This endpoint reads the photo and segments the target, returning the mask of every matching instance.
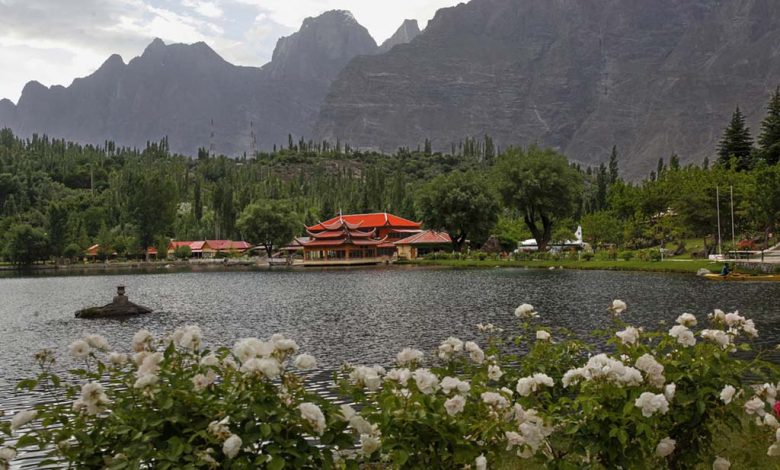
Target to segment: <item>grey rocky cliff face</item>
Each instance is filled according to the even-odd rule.
[[[93,75],[75,80],[69,87],[56,86],[48,88],[36,82],[29,82],[16,106],[6,100],[0,103],[0,128],[6,126],[23,136],[39,133],[86,143],[99,143],[113,139],[117,144],[144,147],[147,141],[155,141],[167,136],[171,151],[194,155],[200,146],[208,149],[213,122],[215,150],[228,155],[239,155],[251,149],[251,122],[255,131],[258,148],[270,148],[275,144],[286,144],[288,132],[298,136],[311,136],[317,113],[331,82],[354,55],[373,52],[377,46],[366,30],[346,12],[328,12],[316,18],[307,19],[300,31],[280,41],[272,61],[262,68],[233,66],[204,43],[167,45],[157,38],[137,57],[125,64],[119,55],[111,56]]]
[[[623,172],[630,177],[646,175],[660,159],[678,153],[683,162],[699,162],[713,155],[718,137],[737,103],[745,112],[754,131],[770,93],[780,82],[780,61],[775,57],[780,49],[780,11],[772,0],[735,0],[731,2],[662,0],[639,2],[616,0],[476,0],[439,11],[423,33],[406,46],[395,48],[384,54],[355,58],[334,82],[319,116],[316,137],[346,141],[358,146],[391,151],[402,145],[413,146],[430,137],[436,147],[444,149],[468,136],[490,134],[500,146],[538,144],[555,147],[581,163],[592,164],[607,160],[612,145],[618,145]]]
[[[418,24],[416,20],[405,20],[396,32],[384,42],[379,47],[376,52],[379,53],[383,53],[388,51],[397,45],[406,44],[410,42],[421,33]]]

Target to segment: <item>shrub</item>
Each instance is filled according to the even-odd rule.
[[[594,257],[594,253],[592,252],[583,252],[582,255],[582,259],[586,261],[591,261]]]
[[[632,251],[627,251],[629,250],[625,251],[622,251],[619,256],[620,256],[620,258],[626,261],[630,261],[634,256],[634,252]]]
[[[189,259],[191,256],[192,250],[191,252],[191,247],[186,245],[182,245],[177,247],[174,252],[174,256],[178,259],[184,260],[185,259]]]
[[[613,324],[606,332],[608,355],[562,331],[535,325],[538,315],[530,304],[516,309],[518,330],[505,333],[492,325],[477,325],[485,350],[476,342],[447,338],[428,359],[422,351],[406,348],[397,355],[393,370],[377,366],[345,366],[336,376],[340,392],[358,405],[337,407],[304,387],[302,378],[289,367],[313,368],[314,357],[297,354],[296,342],[276,334],[266,341],[245,338],[231,348],[201,349],[201,331],[188,326],[161,340],[142,330],[132,340],[133,357],[110,351],[106,340],[93,334],[71,344],[70,353],[85,362],[85,368],[73,371],[76,385],[51,373],[54,357],[50,351],[35,355],[42,370],[36,379],[21,382],[18,388],[32,392],[45,385],[64,395],[70,401],[40,404],[0,424],[0,435],[17,437],[16,449],[41,448],[58,464],[63,460],[76,468],[282,468],[480,468],[500,462],[504,468],[522,468],[529,463],[552,468],[689,468],[721,458],[739,459],[744,468],[763,468],[775,464],[765,458],[780,454],[775,385],[748,386],[742,383],[747,377],[759,384],[778,373],[778,368],[752,353],[749,340],[758,335],[753,322],[736,313],[712,312],[706,329],[694,330],[700,319],[683,313],[668,332],[650,332],[630,326],[620,319],[626,303],[613,301]],[[748,453],[735,446],[722,446],[724,428],[732,436],[744,436],[766,451]],[[16,452],[0,439],[0,465],[6,465]],[[523,345],[528,352],[519,356],[514,345]]]

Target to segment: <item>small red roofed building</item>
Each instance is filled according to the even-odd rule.
[[[200,241],[171,241],[168,246],[168,253],[169,257],[173,256],[176,249],[182,246],[189,246],[191,251],[191,256],[197,258],[211,258],[215,257],[219,254],[227,254],[227,255],[244,253],[252,247],[250,244],[244,241],[220,240],[204,240]]]
[[[394,243],[397,249],[398,258],[409,259],[415,259],[424,255],[441,251],[452,251],[452,239],[448,233],[431,230],[427,230],[406,238],[399,240]]]
[[[396,256],[396,246],[394,242],[421,232],[421,223],[411,221],[385,212],[382,213],[342,215],[306,228],[310,239],[303,243],[304,266],[377,264],[387,262]]]

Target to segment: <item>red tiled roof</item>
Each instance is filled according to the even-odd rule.
[[[421,223],[412,221],[386,212],[380,213],[341,215],[307,228],[309,231],[321,231],[334,228],[339,227],[344,223],[351,229],[359,227],[364,229],[390,226],[396,228],[408,228],[417,229],[421,227]]]
[[[347,237],[347,233],[350,238],[372,238],[375,234],[375,230],[368,231],[368,232],[356,230],[329,230],[321,232],[308,232],[311,237],[320,239],[324,239],[343,238]]]
[[[205,243],[211,248],[218,251],[231,250],[245,250],[251,247],[251,245],[244,241],[218,240],[206,240]]]
[[[451,244],[452,242],[450,235],[444,232],[440,232],[431,230],[427,230],[415,235],[396,241],[394,245],[428,245]]]
[[[349,245],[356,246],[378,246],[385,242],[386,239],[378,240],[371,240],[363,239],[349,240],[341,239],[325,240],[313,239],[305,243],[304,242],[304,247],[326,247],[349,246]]]
[[[156,255],[158,254],[158,250],[154,247],[148,247],[146,251],[147,254],[150,255]]]

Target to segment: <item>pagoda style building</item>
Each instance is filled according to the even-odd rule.
[[[388,262],[396,256],[396,241],[421,232],[421,223],[412,221],[387,213],[341,215],[307,228],[309,240],[303,243],[304,266],[377,264]]]

